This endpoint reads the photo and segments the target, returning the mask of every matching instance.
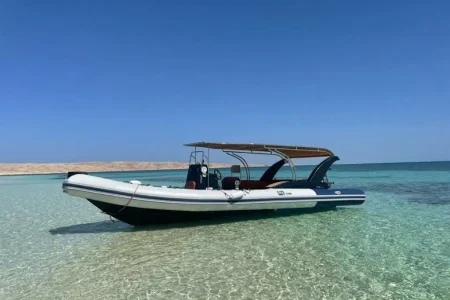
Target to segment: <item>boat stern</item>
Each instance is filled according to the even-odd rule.
[[[317,202],[316,207],[333,207],[340,206],[361,205],[365,202],[366,198],[364,191],[360,189],[350,188],[346,188],[342,189],[315,189],[314,191],[317,196]]]

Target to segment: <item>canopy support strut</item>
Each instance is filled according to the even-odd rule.
[[[270,151],[275,153],[280,157],[288,161],[289,164],[291,169],[293,180],[294,182],[296,179],[296,175],[295,166],[292,162],[290,158],[281,152],[276,149],[274,149],[266,148]]]
[[[241,162],[242,162],[246,170],[247,178],[247,180],[250,180],[250,172],[248,164],[245,159],[238,155],[234,152],[224,150],[222,151],[229,155],[237,159]]]

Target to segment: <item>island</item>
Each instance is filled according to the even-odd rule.
[[[139,171],[154,170],[165,170],[188,169],[188,163],[176,162],[144,162],[122,161],[114,161],[112,162],[84,162],[62,163],[0,163],[0,175],[20,175],[43,174],[51,174],[66,173],[70,171],[101,172]],[[217,163],[210,163],[210,168],[226,168],[231,166],[233,164]],[[261,165],[250,165],[254,167]]]

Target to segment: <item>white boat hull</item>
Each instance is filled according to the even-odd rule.
[[[330,189],[298,189],[272,188],[257,190],[199,190],[179,188],[156,187],[116,181],[83,174],[76,174],[65,180],[63,184],[63,191],[72,196],[87,199],[106,213],[129,224],[140,225],[164,221],[173,222],[169,216],[177,218],[181,215],[187,215],[192,216],[197,214],[212,213],[221,213],[243,211],[305,208],[322,207],[334,207],[340,205],[358,205],[364,203],[365,195],[361,190],[353,189],[334,190]]]

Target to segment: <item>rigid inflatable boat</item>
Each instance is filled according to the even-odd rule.
[[[69,172],[68,177],[63,183],[63,191],[72,196],[86,199],[110,216],[132,225],[142,225],[156,223],[164,223],[227,214],[243,213],[251,211],[306,208],[332,208],[345,205],[361,205],[365,200],[365,193],[359,189],[332,189],[327,177],[327,173],[333,163],[340,159],[329,150],[323,148],[257,144],[199,143],[186,144],[196,149],[191,152],[185,187],[172,187],[144,185],[138,181],[122,182],[89,175],[84,172]],[[251,179],[249,166],[239,153],[278,155],[281,159],[269,167],[257,181]],[[222,178],[220,170],[216,169],[211,173],[209,169],[209,149],[219,149],[240,161],[243,165],[231,165],[231,176]],[[308,178],[298,180],[292,158],[327,157],[314,168]],[[291,179],[276,180],[275,176],[284,164],[289,164],[292,175]],[[245,168],[245,178],[241,173],[241,166]],[[196,148],[207,148],[207,154]],[[200,161],[196,160],[200,155]]]

